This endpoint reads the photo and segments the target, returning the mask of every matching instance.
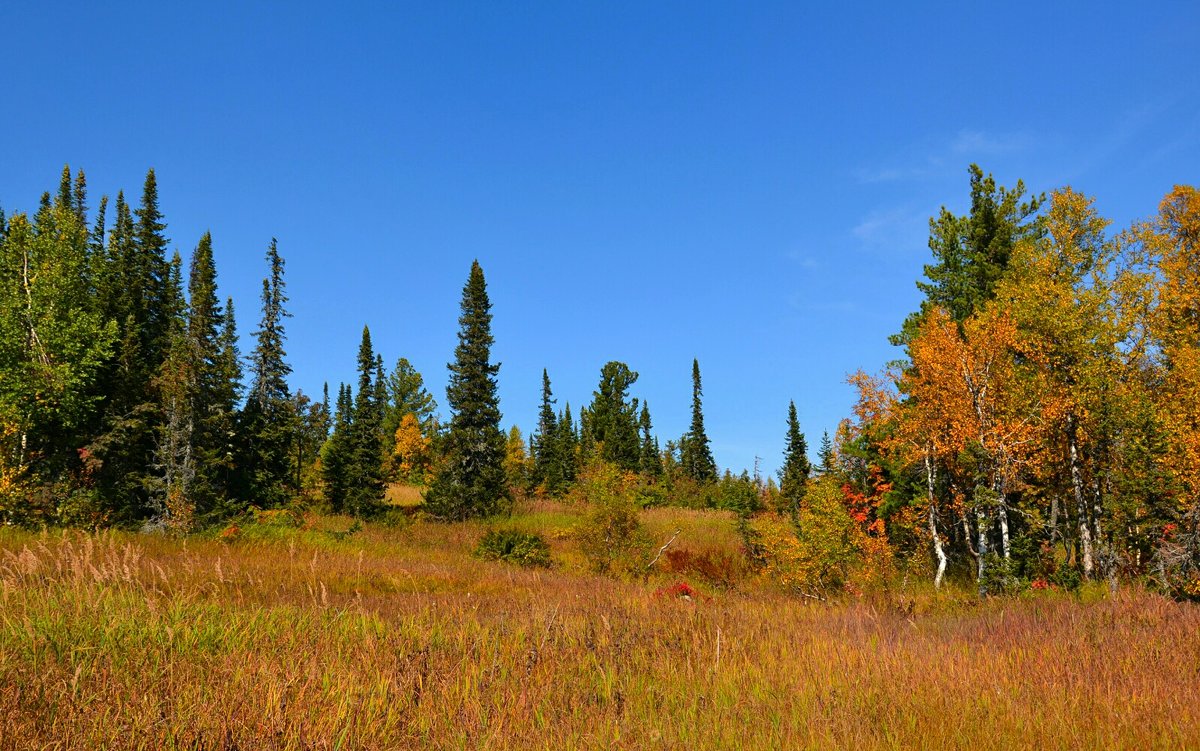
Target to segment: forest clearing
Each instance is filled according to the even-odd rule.
[[[1114,592],[1099,584],[1072,595],[1052,589],[981,601],[970,591],[910,581],[904,589],[821,602],[782,591],[747,569],[711,570],[695,560],[741,560],[733,513],[672,508],[640,512],[650,556],[678,530],[674,543],[643,577],[591,574],[576,539],[582,509],[562,502],[520,504],[503,527],[542,533],[552,550],[549,569],[482,560],[472,553],[488,525],[483,520],[445,524],[399,515],[390,524],[265,512],[215,534],[177,539],[154,534],[0,531],[0,737],[5,748],[385,749],[396,748],[1188,748],[1200,745],[1200,610],[1129,585]]]

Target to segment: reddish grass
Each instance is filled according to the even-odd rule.
[[[372,527],[341,540],[320,529],[277,529],[259,538],[247,530],[235,542],[122,535],[34,535],[0,530],[0,748],[82,749],[702,748],[1200,748],[1200,610],[1132,589],[1087,605],[1058,593],[977,603],[964,594],[824,604],[798,601],[743,577],[733,589],[702,589],[710,599],[653,596],[679,577],[664,571],[646,583],[587,576],[568,563],[549,571],[532,571],[470,557],[483,524],[439,525],[418,521],[403,531]],[[698,535],[697,549],[718,536],[713,530]],[[345,520],[329,520],[329,530],[346,529]]]

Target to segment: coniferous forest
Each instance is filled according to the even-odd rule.
[[[464,270],[457,342],[445,341],[449,379],[443,401],[402,353],[381,354],[364,325],[353,380],[307,395],[289,384],[286,251],[264,231],[261,298],[253,311],[222,295],[211,235],[172,240],[151,169],[137,198],[90,196],[84,171],[64,167],[58,186],[29,208],[0,213],[0,737],[40,746],[157,748],[528,747],[550,740],[565,747],[906,746],[1188,747],[1199,741],[1195,675],[1200,592],[1200,191],[1178,184],[1136,223],[1113,227],[1086,194],[1065,186],[1044,193],[1002,184],[973,163],[964,180],[969,210],[930,217],[925,271],[919,308],[895,322],[895,358],[847,376],[858,395],[851,415],[813,441],[800,421],[803,394],[777,408],[785,447],[776,476],[718,466],[706,427],[701,362],[691,361],[690,426],[682,436],[659,436],[631,363],[605,362],[593,392],[570,403],[542,370],[536,424],[503,429],[492,308],[481,263]]]

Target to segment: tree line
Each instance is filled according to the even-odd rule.
[[[148,172],[136,207],[118,193],[110,215],[107,195],[91,211],[85,174],[66,167],[56,193],[45,192],[35,213],[0,214],[0,523],[162,527],[184,531],[219,522],[251,507],[270,508],[295,503],[320,504],[331,512],[367,516],[382,511],[389,482],[425,487],[425,507],[438,518],[455,519],[504,512],[519,494],[565,495],[590,463],[603,462],[639,477],[647,502],[681,496],[703,505],[755,505],[759,487],[748,475],[719,477],[703,422],[699,363],[693,362],[693,417],[689,431],[663,448],[655,437],[648,403],[629,394],[639,375],[620,361],[605,364],[590,403],[573,415],[569,404],[558,410],[548,373],[544,373],[538,422],[526,443],[517,427],[503,434],[496,385],[499,366],[491,362],[491,307],[481,266],[473,263],[461,300],[460,330],[446,388],[450,420],[443,424],[420,373],[402,356],[389,373],[365,326],[357,358],[357,383],[338,385],[332,404],[328,385],[318,400],[290,387],[286,348],[288,311],[284,261],[274,239],[268,245],[253,351],[240,353],[233,299],[219,297],[212,236],[205,232],[186,263],[170,246],[153,169]]]

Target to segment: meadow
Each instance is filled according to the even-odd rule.
[[[972,748],[1200,748],[1200,610],[1130,586],[1071,594],[1049,591],[982,601],[967,591],[908,582],[902,590],[820,602],[779,591],[736,562],[739,540],[731,513],[658,508],[641,513],[652,553],[679,531],[668,552],[640,577],[591,574],[572,533],[581,516],[570,504],[524,503],[505,525],[541,533],[551,545],[552,568],[524,568],[472,555],[486,522],[443,524],[397,514],[384,523],[359,524],[348,518],[271,512],[220,532],[183,538],[154,535],[0,529],[0,749],[153,749]]]

